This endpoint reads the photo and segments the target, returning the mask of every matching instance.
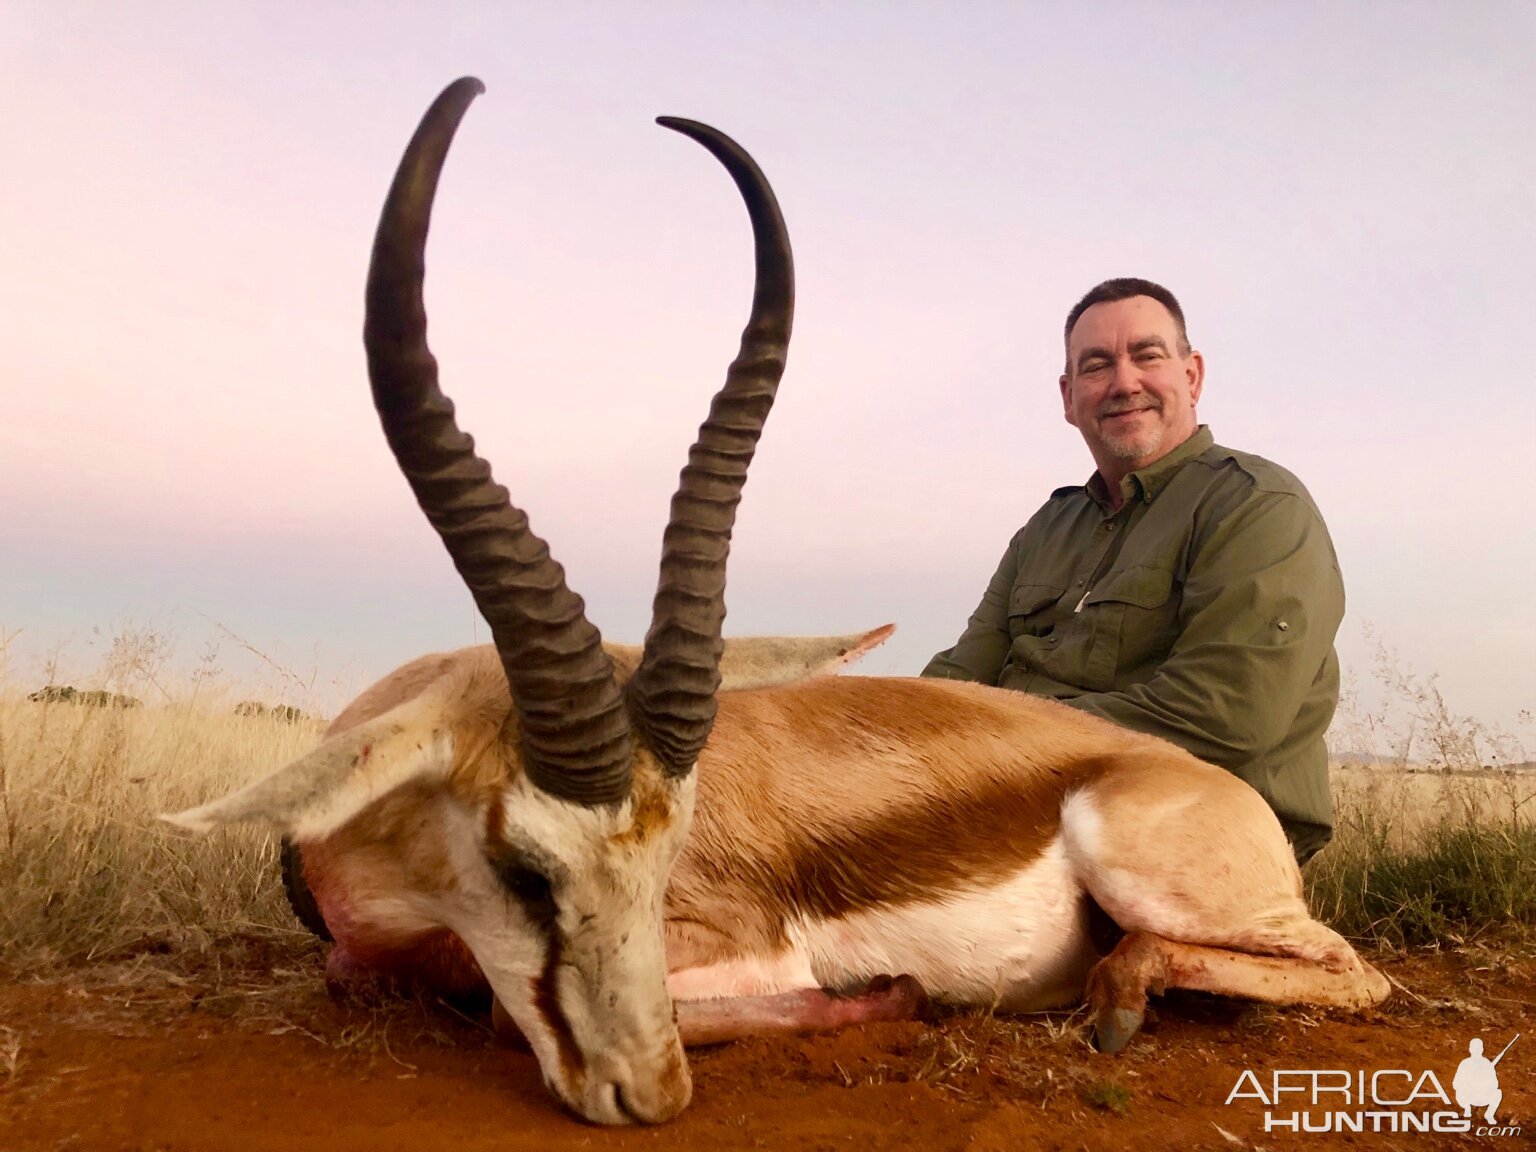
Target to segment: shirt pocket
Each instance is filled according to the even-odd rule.
[[[1178,617],[1182,598],[1171,570],[1138,564],[1107,574],[1084,598],[1082,611],[1093,631],[1087,669],[1088,689],[1095,691],[1113,691],[1148,680],[1171,651],[1178,636]]]
[[[1035,584],[1017,584],[1011,590],[1008,611],[1008,624],[1010,635],[1015,639],[1021,636],[1042,636],[1050,632],[1054,624],[1054,614],[1052,610],[1065,591],[1065,585]]]

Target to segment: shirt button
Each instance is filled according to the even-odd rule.
[[[1276,627],[1282,632],[1290,630],[1288,622],[1282,620],[1277,623]]]

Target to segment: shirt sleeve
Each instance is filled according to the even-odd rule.
[[[1216,529],[1192,563],[1183,588],[1179,637],[1152,679],[1123,691],[1084,694],[1061,701],[1136,730],[1160,736],[1221,767],[1238,768],[1278,746],[1288,733],[1320,670],[1328,659],[1344,610],[1344,590],[1332,543],[1316,510],[1303,497],[1287,492],[1261,492],[1230,514]]]
[[[963,633],[955,645],[934,655],[922,671],[921,676],[963,680],[996,685],[1010,651],[1012,640],[1008,625],[1008,610],[1010,595],[1018,570],[1017,535],[1010,542],[978,606],[971,616]]]

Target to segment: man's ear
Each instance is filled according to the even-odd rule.
[[[1187,371],[1191,373],[1190,378],[1190,393],[1192,406],[1197,405],[1201,396],[1205,371],[1202,353],[1196,350],[1192,350],[1188,358],[1189,364]]]
[[[1073,414],[1070,394],[1071,384],[1068,374],[1063,374],[1059,379],[1059,386],[1063,407],[1065,421],[1076,428],[1077,424]]]

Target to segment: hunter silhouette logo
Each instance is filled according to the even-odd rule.
[[[1474,1108],[1485,1108],[1484,1121],[1489,1126],[1496,1124],[1495,1111],[1502,1099],[1496,1067],[1521,1034],[1517,1034],[1491,1062],[1483,1056],[1483,1041],[1478,1037],[1469,1042],[1469,1055],[1460,1063],[1453,1079],[1453,1089],[1457,1104],[1463,1108],[1464,1116],[1470,1117]]]
[[[1497,1066],[1521,1036],[1518,1032],[1491,1061],[1484,1056],[1484,1040],[1473,1037],[1451,1080],[1450,1094],[1434,1069],[1276,1069],[1263,1076],[1251,1069],[1243,1069],[1225,1101],[1228,1106],[1249,1099],[1263,1106],[1263,1131],[1316,1134],[1354,1132],[1433,1133],[1466,1133],[1476,1136],[1520,1136],[1519,1124],[1498,1124],[1495,1116],[1503,1101]],[[1475,1109],[1483,1114],[1474,1120]]]

